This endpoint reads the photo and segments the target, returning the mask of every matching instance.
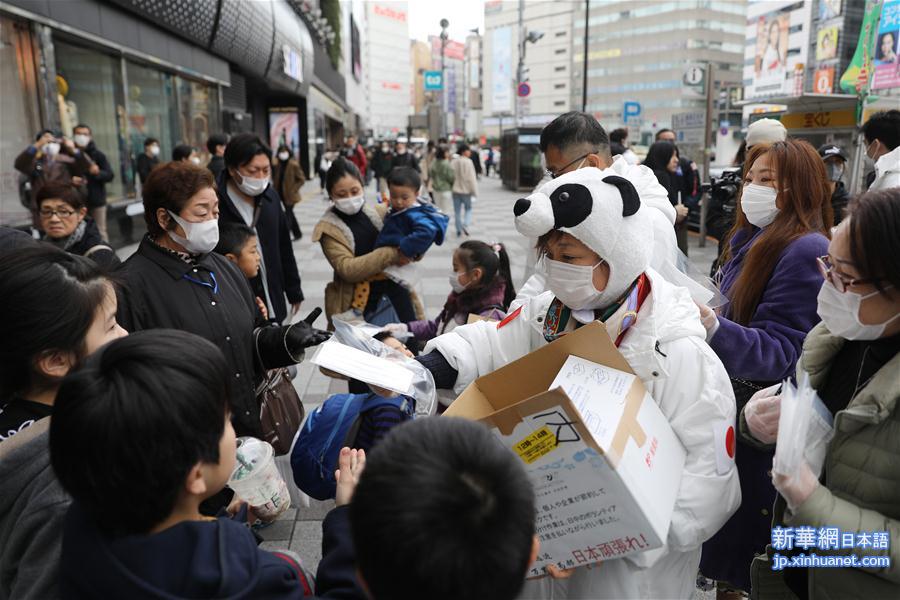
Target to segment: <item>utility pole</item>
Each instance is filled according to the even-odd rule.
[[[518,127],[521,110],[521,99],[518,94],[518,90],[519,86],[522,82],[524,67],[525,36],[524,19],[524,0],[519,0],[518,5],[518,60],[515,89],[515,114],[514,127]]]
[[[583,45],[584,49],[583,66],[583,81],[582,104],[582,112],[587,112],[587,105],[588,89],[587,85],[588,79],[588,57],[589,35],[589,12],[590,0],[585,0],[585,14],[584,37],[584,41]]]
[[[707,62],[706,75],[707,80],[706,93],[706,109],[704,133],[704,140],[702,145],[703,157],[703,178],[708,181],[710,180],[710,149],[712,133],[715,130],[713,124],[713,115],[715,88],[714,81],[714,67],[712,62]],[[709,194],[701,200],[700,232],[699,247],[705,247],[706,243],[706,220],[708,212],[708,204]]]
[[[449,133],[447,129],[447,109],[446,105],[447,95],[447,84],[445,68],[445,50],[448,37],[448,31],[449,21],[446,19],[441,19],[440,23],[441,29],[440,40],[441,38],[441,79],[442,83],[441,96],[442,124],[442,130],[445,138],[449,139]]]

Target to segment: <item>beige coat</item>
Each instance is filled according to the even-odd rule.
[[[452,192],[456,194],[465,194],[478,196],[477,182],[474,164],[470,158],[463,156],[459,156],[452,161],[451,165],[454,175],[454,180]]]
[[[325,291],[325,312],[331,329],[331,316],[350,310],[353,301],[355,285],[378,275],[386,267],[395,263],[399,254],[398,248],[392,247],[382,247],[362,256],[355,256],[355,242],[350,228],[329,208],[317,224],[312,235],[312,243],[319,242],[326,258],[334,270],[333,281],[327,284]],[[362,209],[379,231],[383,226],[383,217],[388,205],[371,206],[367,203]],[[418,319],[425,319],[424,308],[415,292],[411,292],[412,301]]]
[[[284,206],[289,209],[302,200],[300,190],[306,179],[302,169],[298,161],[292,158],[288,160],[285,169],[283,184],[283,189],[277,190],[282,199]],[[278,167],[280,162],[276,157],[273,161],[273,166]],[[278,184],[278,179],[273,175],[273,184]]]

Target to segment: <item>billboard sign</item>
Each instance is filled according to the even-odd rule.
[[[424,71],[424,87],[425,91],[438,91],[443,89],[443,76],[441,71]]]
[[[744,97],[750,99],[798,93],[795,87],[795,71],[807,64],[811,17],[811,2],[795,2],[791,0],[768,1],[748,4],[748,22],[746,38],[744,79],[750,81]]]
[[[833,93],[835,69],[834,67],[823,67],[816,70],[813,83],[814,93],[821,94],[829,94]]]
[[[837,26],[831,26],[819,30],[817,35],[816,56],[817,61],[827,60],[836,58],[837,54],[839,30]]]
[[[898,57],[900,53],[900,0],[885,0],[882,6],[881,20],[875,41],[874,58],[874,74],[872,89],[900,88],[900,61]]]

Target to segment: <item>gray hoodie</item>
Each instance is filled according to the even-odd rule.
[[[54,599],[59,597],[58,577],[64,519],[71,500],[57,480],[50,465],[49,438],[50,416],[38,421],[15,436],[0,443],[0,513],[0,600]]]

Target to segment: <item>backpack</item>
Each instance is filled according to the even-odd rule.
[[[347,446],[352,447],[359,430],[363,413],[382,406],[395,406],[411,420],[414,414],[415,400],[405,396],[389,398],[372,393],[362,394],[337,394],[327,398],[323,404],[310,414],[299,431],[291,453],[291,465],[295,483],[301,490],[314,499],[325,500],[334,498],[336,489],[335,473],[341,448]]]

